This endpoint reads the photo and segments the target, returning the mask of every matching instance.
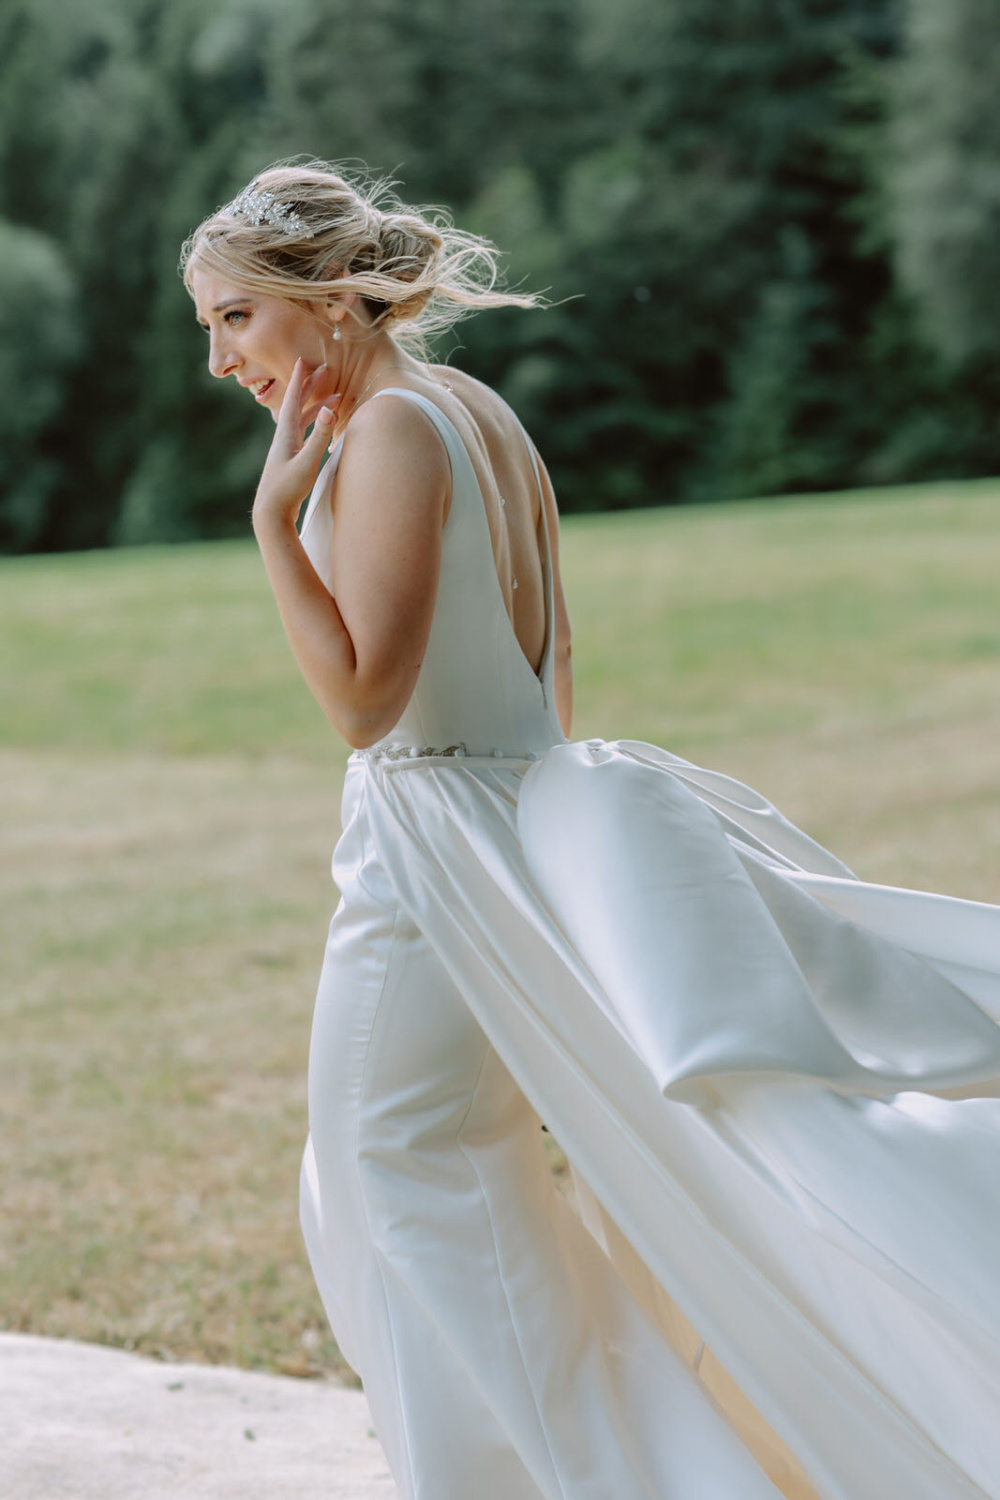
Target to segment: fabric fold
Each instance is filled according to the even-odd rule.
[[[905,1492],[910,1500],[980,1500],[1000,1496],[1000,1320],[995,1279],[1000,1196],[984,1189],[987,1148],[1000,1131],[1000,1104],[986,1097],[962,1102],[929,1098],[939,1087],[987,1088],[1000,1073],[1000,1029],[976,1000],[929,959],[955,950],[954,902],[918,900],[921,954],[886,935],[909,894],[866,885],[750,789],[637,741],[561,742],[525,766],[355,765],[374,853],[401,904],[432,945],[511,1074],[560,1143],[614,1232],[601,1234],[605,1253],[638,1259],[663,1300],[709,1348],[708,1360],[756,1411],[824,1498],[870,1500]],[[1000,972],[985,940],[974,956],[980,973]],[[928,931],[928,909],[940,914],[941,934]],[[920,1202],[946,1208],[920,1218]]]
[[[715,1076],[776,1073],[815,1077],[853,1092],[881,1095],[902,1089],[945,1090],[1000,1081],[1000,1028],[982,1006],[984,974],[1000,979],[1000,908],[863,883],[756,793],[719,773],[704,772],[642,741],[588,741],[554,745],[525,775],[519,799],[518,830],[528,869],[542,897],[604,991],[619,1024],[667,1096],[689,1104],[707,1101],[706,1083]],[[964,954],[977,969],[978,983],[963,989],[959,970],[946,966]]]

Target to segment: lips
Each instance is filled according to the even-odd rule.
[[[255,401],[260,402],[265,401],[273,388],[275,383],[273,377],[255,389]]]

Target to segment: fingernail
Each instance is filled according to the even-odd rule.
[[[318,415],[318,420],[328,424],[333,421],[333,412],[328,406],[323,406]]]

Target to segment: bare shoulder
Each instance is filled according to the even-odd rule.
[[[340,467],[347,468],[376,464],[381,469],[389,465],[412,471],[415,478],[444,474],[448,467],[446,450],[435,427],[415,402],[392,392],[384,392],[364,403],[351,418],[344,436]]]

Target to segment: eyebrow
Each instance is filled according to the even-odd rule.
[[[235,297],[224,301],[214,306],[212,312],[220,312],[227,308],[247,301],[247,297]],[[196,320],[202,328],[208,326],[202,319],[198,318]]]

